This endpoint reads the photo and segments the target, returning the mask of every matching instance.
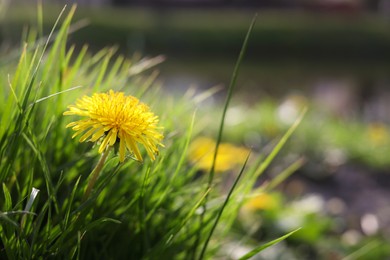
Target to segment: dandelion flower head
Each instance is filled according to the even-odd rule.
[[[232,169],[238,165],[243,165],[249,152],[249,150],[243,147],[237,147],[232,144],[228,143],[220,143],[216,159],[215,170],[217,172],[222,172],[227,171]],[[202,170],[208,170],[212,165],[215,150],[216,142],[212,139],[205,137],[199,137],[191,143],[189,150],[189,158],[192,163],[196,165]]]
[[[64,112],[64,115],[77,115],[85,118],[68,124],[66,127],[71,127],[75,132],[71,138],[81,135],[79,142],[89,141],[94,142],[101,140],[99,151],[100,154],[109,147],[114,146],[114,144],[119,143],[119,158],[122,163],[125,159],[125,154],[127,149],[139,161],[143,160],[138,144],[142,145],[151,159],[155,161],[155,157],[158,153],[158,146],[163,146],[161,143],[163,136],[160,132],[162,128],[158,126],[158,117],[151,112],[148,106],[132,96],[127,96],[122,92],[115,92],[112,90],[106,93],[96,93],[91,96],[85,96],[77,100],[75,105],[68,106],[68,111]]]
[[[281,203],[280,199],[281,200],[280,196],[276,193],[260,193],[250,198],[244,205],[244,209],[247,210],[251,211],[264,210],[272,210],[276,209],[281,206],[280,205]]]
[[[368,125],[367,131],[368,139],[373,146],[377,146],[386,145],[390,139],[389,136],[390,138],[389,132],[385,124],[381,123],[377,122],[379,123],[372,123]]]

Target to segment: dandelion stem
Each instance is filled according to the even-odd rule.
[[[102,153],[101,157],[98,162],[94,169],[92,171],[90,175],[90,179],[89,179],[87,188],[84,194],[83,200],[86,201],[90,195],[91,192],[103,167],[109,153],[111,149],[111,147],[109,147]]]

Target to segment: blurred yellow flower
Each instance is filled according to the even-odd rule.
[[[228,143],[220,143],[216,160],[215,169],[216,172],[221,172],[229,170],[233,168],[238,165],[243,165],[250,150],[242,147],[238,147]],[[189,156],[191,163],[197,165],[200,169],[205,170],[209,170],[212,164],[216,143],[213,139],[208,138],[204,137],[201,137],[194,140],[191,144],[189,150]]]
[[[157,146],[164,146],[160,143],[164,136],[160,133],[161,127],[156,126],[160,120],[150,110],[148,106],[142,103],[136,98],[132,96],[127,96],[122,92],[115,92],[112,90],[106,93],[97,93],[92,95],[92,97],[85,96],[77,100],[75,105],[68,106],[68,111],[64,112],[64,115],[77,115],[87,118],[70,123],[65,127],[71,127],[75,131],[73,138],[83,133],[79,140],[81,142],[88,141],[95,142],[102,138],[98,153],[101,153],[119,141],[119,158],[122,163],[125,158],[125,153],[127,149],[133,154],[138,161],[143,161],[141,153],[138,147],[138,143],[144,146],[151,159],[154,160],[158,150]]]
[[[389,141],[390,140],[389,131],[385,125],[381,123],[373,123],[369,125],[368,126],[367,130],[368,140],[374,145],[381,145]]]
[[[249,211],[262,210],[268,210],[277,208],[280,203],[279,204],[279,199],[274,195],[267,193],[261,193],[249,199],[244,205],[244,209],[251,210]]]

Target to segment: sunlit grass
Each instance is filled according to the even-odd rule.
[[[1,114],[0,143],[0,178],[3,188],[0,219],[0,257],[11,259],[62,258],[71,259],[91,259],[102,258],[125,259],[171,259],[208,258],[224,252],[219,249],[232,228],[242,205],[252,190],[258,177],[270,163],[297,125],[298,121],[286,134],[272,153],[264,160],[256,155],[238,165],[236,169],[214,178],[214,169],[211,165],[210,175],[200,173],[198,167],[190,162],[188,149],[193,138],[203,132],[205,125],[198,123],[205,113],[196,113],[196,107],[214,91],[204,92],[197,96],[188,96],[178,99],[162,92],[155,80],[157,75],[152,65],[161,62],[162,58],[148,59],[129,59],[115,53],[115,48],[106,48],[92,55],[86,46],[80,49],[66,44],[75,6],[60,14],[51,34],[44,39],[41,28],[27,31],[23,39],[25,43],[17,52],[18,56],[7,56],[7,61],[1,68],[0,82],[2,83],[0,108]],[[98,137],[106,135],[102,140],[92,137],[94,142],[80,142],[72,138],[73,132],[65,127],[73,120],[62,115],[79,98],[97,93],[106,93],[111,89],[139,98],[159,117],[159,126],[163,127],[164,139],[155,133],[149,136],[162,143],[159,153],[145,136],[150,133],[150,127],[136,137],[145,144],[136,149],[132,144],[128,150],[138,161],[124,155],[119,143],[119,154],[115,148],[115,141],[110,132],[99,133]],[[229,94],[223,111],[227,111],[241,59],[245,51],[244,47],[234,72]],[[215,132],[217,145],[222,140],[225,114],[222,113],[219,130]],[[283,237],[261,247],[257,247],[253,253],[285,238]],[[223,179],[229,176],[233,177],[235,182],[223,184]],[[103,142],[103,156],[99,159],[99,141]],[[146,121],[154,117],[136,117]],[[137,126],[145,126],[146,122],[140,122]],[[110,153],[106,146],[114,146]],[[86,97],[83,102],[89,104],[90,100]],[[213,157],[218,158],[216,148]],[[110,108],[102,106],[99,111]],[[37,13],[42,13],[40,5]]]

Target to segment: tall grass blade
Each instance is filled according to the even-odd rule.
[[[196,113],[195,111],[192,116],[191,123],[189,129],[187,130],[187,134],[183,150],[181,152],[180,158],[175,170],[173,174],[170,178],[169,183],[170,184],[175,180],[177,175],[182,167],[184,163],[186,158],[189,145],[191,139],[195,121]],[[172,185],[168,185],[167,190],[166,188],[164,192],[162,195],[161,194],[159,199],[154,206],[149,212],[146,217],[146,219],[148,219],[152,217],[155,212],[159,209],[159,207],[164,200],[172,190]]]
[[[238,59],[235,65],[230,83],[228,89],[228,91],[223,110],[217,138],[215,150],[209,175],[208,186],[210,187],[213,181],[215,172],[216,160],[220,143],[222,138],[226,115],[232,96],[234,88],[236,87],[236,83],[240,66],[245,55],[249,40],[251,34],[255,24],[257,17],[257,13],[253,18],[244,40],[243,44],[240,51]]]
[[[9,214],[6,214],[7,212],[6,213],[0,212],[0,222],[4,222],[10,224],[16,228],[20,229],[19,228],[19,224],[11,219],[7,216]]]
[[[42,62],[45,53],[55,29],[57,26],[61,17],[64,12],[66,8],[66,4],[63,9],[61,11],[56,21],[53,26],[51,31],[44,46],[41,54],[39,58],[36,66],[31,76],[30,81],[27,86],[27,88],[24,94],[23,100],[23,104],[22,106],[24,110],[27,106],[27,104],[32,88],[36,78],[37,74]],[[68,17],[71,17],[74,11],[73,7]]]
[[[27,134],[23,133],[22,135],[26,142],[30,147],[33,151],[35,155],[40,163],[45,179],[47,190],[49,197],[52,197],[53,194],[55,189],[50,175],[50,171],[48,165],[48,164],[42,152],[37,143],[34,139],[35,139],[34,136],[29,137]]]
[[[147,90],[151,87],[154,82],[159,74],[159,71],[155,70],[157,71],[153,71],[150,75],[145,81],[139,89],[139,94],[138,92],[137,96],[142,97]]]
[[[210,240],[216,228],[224,210],[228,203],[230,198],[238,183],[244,171],[250,155],[249,153],[242,167],[240,172],[234,182],[223,204],[217,214],[215,221],[203,246],[202,250],[200,254],[199,259],[200,260],[204,259],[204,256]]]
[[[245,37],[244,41],[242,46],[236,63],[233,72],[229,86],[227,96],[225,101],[220,124],[217,136],[217,139],[215,149],[213,156],[212,163],[209,173],[208,181],[207,186],[207,190],[211,188],[214,179],[216,160],[220,143],[221,143],[227,110],[229,106],[236,83],[240,66],[246,52],[247,47],[249,40],[251,34],[256,21],[257,13],[253,18]],[[200,226],[203,226],[203,223],[206,212],[205,204],[207,203],[207,196],[203,206],[204,210],[200,216]],[[201,229],[199,229],[197,240],[194,244],[194,251],[193,249],[194,254],[193,258],[194,258],[197,250],[197,245],[199,244],[200,240],[201,233]],[[204,255],[208,242],[208,240],[203,247],[201,255]]]
[[[105,84],[109,86],[113,85],[113,80],[115,83],[115,79],[118,73],[124,62],[124,58],[121,54],[119,57],[117,57],[114,63],[111,67],[110,71],[107,76],[106,79]]]
[[[94,91],[101,91],[99,88],[106,72],[109,64],[109,62],[116,51],[116,49],[114,48],[110,48],[107,54],[104,58],[100,67],[100,70],[96,80],[93,87]]]
[[[305,160],[304,158],[300,158],[285,169],[270,181],[265,188],[267,190],[271,190],[273,189],[285,180],[292,174],[297,170],[302,167],[302,166],[305,162]]]
[[[41,38],[43,37],[43,9],[42,0],[39,0],[37,6],[37,23],[38,33],[38,37]]]
[[[180,225],[176,226],[174,230],[173,231],[168,233],[169,234],[169,238],[166,242],[166,244],[169,244],[174,238],[177,234],[187,223],[195,213],[196,211],[201,205],[208,194],[209,194],[210,190],[207,190],[197,202],[191,209],[188,213],[186,217],[181,221]]]
[[[14,121],[15,128],[11,137],[8,141],[5,148],[2,143],[1,145],[0,158],[2,158],[6,152],[7,154],[6,160],[2,161],[1,174],[0,178],[0,182],[2,182],[8,177],[9,171],[13,164],[20,145],[20,137],[23,133],[28,123],[32,109],[27,113],[27,107],[34,84],[47,47],[48,47],[49,42],[52,35],[59,22],[60,18],[65,10],[66,5],[62,10],[57,19],[54,25],[44,46],[41,54],[34,69],[33,67],[35,63],[35,59],[38,53],[38,48],[34,51],[34,55],[30,61],[30,65],[25,75],[25,79],[22,85],[23,97],[18,105],[21,109],[21,110]],[[3,135],[1,142],[7,138]],[[20,65],[24,66],[23,62],[20,62]]]
[[[158,244],[153,247],[161,250],[164,250],[160,248],[163,248],[172,243],[177,234],[181,231],[194,215],[195,214],[197,209],[201,206],[207,196],[211,190],[207,190],[189,211],[186,215],[181,221],[181,222],[172,228],[171,230],[167,231],[163,238],[162,238]],[[156,257],[159,250],[155,250],[157,251],[151,252],[150,257],[152,259]]]
[[[75,183],[73,187],[73,189],[69,198],[67,207],[65,212],[64,221],[64,228],[66,229],[68,225],[69,220],[71,215],[71,211],[73,204],[73,202],[75,195],[79,188],[79,184],[81,177],[82,176],[79,176]]]
[[[284,240],[299,230],[301,229],[299,228],[283,236],[269,242],[254,249],[240,258],[238,259],[241,260],[245,260],[250,258],[254,256],[265,249],[278,243]]]
[[[2,210],[3,212],[10,211],[12,208],[12,200],[11,195],[6,185],[4,183],[2,184],[4,197],[5,201],[4,199],[4,204]]]
[[[32,189],[29,200],[28,201],[26,205],[24,210],[26,211],[30,211],[31,208],[39,192],[39,189],[33,188]]]
[[[52,94],[47,96],[36,100],[35,99],[34,103],[30,104],[30,106],[34,104],[35,104],[39,103],[48,99],[64,93],[78,89],[82,87],[83,86],[76,86],[71,88]]]
[[[161,55],[148,59],[144,59],[140,61],[132,66],[130,68],[128,72],[129,74],[127,75],[132,76],[139,74],[144,71],[157,65],[165,61],[165,56]]]
[[[377,247],[381,245],[382,243],[378,241],[372,241],[361,247],[354,252],[343,258],[341,259],[343,260],[347,260],[364,259],[370,259],[369,252],[373,250]],[[364,258],[364,256],[367,256],[367,258]]]
[[[62,91],[63,81],[62,83],[64,71],[63,73],[64,67],[61,67],[63,62],[65,59],[65,51],[67,39],[68,31],[74,14],[76,9],[76,5],[73,5],[61,26],[57,34],[53,45],[50,51],[46,60],[46,64],[51,64],[51,66],[44,66],[42,74],[42,82],[47,83],[55,70],[58,70],[59,65],[59,76],[55,84],[57,87],[57,91]]]
[[[139,206],[138,212],[139,212],[140,232],[142,232],[143,236],[143,242],[148,252],[150,245],[148,234],[147,226],[145,218],[146,217],[145,200],[146,187],[148,182],[149,182],[150,171],[150,167],[148,167],[144,176],[143,182],[141,187],[140,194],[138,201],[139,202],[138,206]]]
[[[85,58],[88,48],[86,45],[84,45],[77,55],[77,57],[75,61],[73,63],[71,68],[68,68],[68,70],[66,78],[64,80],[64,85],[66,86],[70,85],[70,84],[76,75],[78,73],[82,73],[81,66]]]
[[[298,127],[307,111],[307,108],[304,108],[298,117],[293,124],[282,137],[276,145],[271,152],[265,159],[256,172],[257,176],[263,173],[264,171],[270,164],[279,152],[290,137],[292,134],[296,129]]]

